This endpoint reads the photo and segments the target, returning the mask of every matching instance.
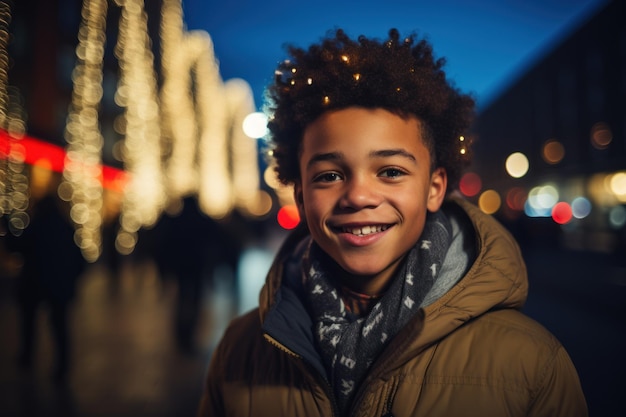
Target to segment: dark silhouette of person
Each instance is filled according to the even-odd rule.
[[[196,333],[206,287],[211,284],[215,268],[222,263],[233,263],[229,261],[238,251],[223,224],[203,213],[194,197],[189,196],[183,199],[183,207],[179,215],[167,215],[162,217],[153,232],[160,243],[156,251],[156,262],[162,276],[174,276],[178,286],[174,322],[174,331],[179,349],[184,353],[193,354],[196,349]]]
[[[63,202],[54,192],[50,192],[34,203],[32,208],[30,225],[24,230],[23,234],[13,240],[13,249],[21,254],[23,261],[23,266],[18,279],[17,288],[17,297],[21,321],[21,341],[19,363],[22,368],[28,368],[32,366],[36,343],[36,325],[39,308],[48,307],[50,324],[55,347],[54,378],[59,381],[64,380],[70,368],[70,338],[68,313],[71,303],[75,297],[77,280],[84,270],[85,262],[79,249],[74,242],[74,228],[68,217],[67,203]]]

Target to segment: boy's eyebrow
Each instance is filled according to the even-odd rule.
[[[368,155],[371,157],[384,157],[401,156],[407,158],[413,162],[417,162],[417,161],[414,155],[403,149],[385,149],[383,150],[373,151]]]
[[[417,161],[414,155],[407,151],[403,149],[384,149],[382,150],[372,151],[368,154],[370,158],[377,158],[384,157],[401,156],[406,158],[415,163]],[[339,152],[331,152],[327,153],[321,153],[313,155],[307,164],[307,167],[319,162],[328,161],[335,161],[343,159],[344,157],[343,153]]]
[[[307,163],[307,167],[309,167],[314,164],[319,162],[328,161],[334,161],[339,160],[343,158],[343,153],[339,152],[330,152],[328,153],[320,153],[313,155],[309,161]]]

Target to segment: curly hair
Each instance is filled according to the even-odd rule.
[[[431,154],[432,168],[441,167],[447,169],[449,189],[455,186],[463,169],[470,161],[469,141],[463,137],[472,122],[475,100],[469,95],[462,94],[447,80],[443,69],[445,58],[434,59],[431,43],[424,39],[418,40],[414,33],[401,41],[398,30],[391,29],[387,40],[382,41],[361,36],[356,41],[349,38],[342,29],[337,29],[318,44],[313,44],[306,50],[293,46],[287,48],[292,59],[283,61],[276,70],[274,83],[268,86],[266,111],[270,114],[268,127],[278,179],[284,184],[292,184],[300,179],[298,159],[304,130],[323,113],[353,106],[368,108],[381,108],[405,118],[416,116],[424,126],[422,136]]]

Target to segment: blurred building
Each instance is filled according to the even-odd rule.
[[[626,1],[614,0],[606,3],[601,9],[532,66],[496,99],[479,113],[474,129],[474,163],[472,169],[474,176],[468,178],[465,187],[473,191],[465,193],[527,237],[553,239],[568,248],[611,252],[624,251],[626,228]],[[522,166],[517,174],[509,173],[516,158]]]

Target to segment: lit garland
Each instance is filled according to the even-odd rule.
[[[0,150],[0,202],[0,217],[6,217],[6,224],[13,235],[19,236],[29,224],[29,217],[26,210],[29,204],[28,179],[24,172],[24,152],[19,142],[25,132],[24,113],[18,99],[19,93],[8,85],[8,77],[9,59],[8,55],[9,27],[11,19],[11,11],[8,2],[0,2],[0,129],[8,133],[8,146]],[[0,235],[5,235],[4,224],[0,223]]]
[[[116,0],[118,5],[122,7],[118,42],[115,48],[121,70],[121,74],[116,95],[116,102],[125,109],[126,128],[123,152],[125,168],[130,174],[130,180],[126,187],[122,204],[121,227],[116,240],[116,249],[122,253],[130,253],[134,249],[137,239],[137,231],[144,226],[150,226],[156,222],[164,204],[165,196],[161,175],[161,156],[159,114],[159,104],[157,98],[157,86],[153,63],[153,55],[150,48],[150,40],[147,33],[147,21],[142,0]]]
[[[75,240],[82,252],[85,259],[91,262],[97,260],[101,252],[102,197],[103,193],[100,178],[102,174],[101,155],[103,140],[98,123],[98,110],[102,95],[102,65],[104,53],[107,0],[83,0],[82,20],[78,35],[78,43],[76,54],[78,59],[73,75],[74,88],[65,133],[65,138],[68,144],[63,176],[65,181],[60,185],[62,190],[69,190],[68,194],[60,193],[61,197],[71,200],[70,215],[75,225]]]
[[[252,92],[248,84],[242,80],[234,80],[222,83],[210,36],[202,31],[184,32],[180,0],[164,0],[161,29],[163,73],[165,81],[162,92],[163,116],[163,131],[170,139],[170,154],[166,168],[169,198],[175,200],[185,195],[197,193],[201,209],[210,216],[217,218],[223,217],[236,207],[251,215],[261,215],[266,213],[267,200],[260,192],[256,142],[242,134],[241,123],[246,115],[255,110]],[[196,82],[192,91],[192,80]]]
[[[233,79],[225,82],[226,97],[232,121],[231,142],[232,176],[232,182],[235,198],[235,204],[247,214],[258,215],[266,213],[259,212],[260,186],[258,159],[258,154],[255,141],[246,135],[243,130],[243,122],[246,116],[255,111],[255,107],[252,92],[248,83],[240,79]]]
[[[230,183],[228,133],[228,121],[229,115],[224,105],[224,90],[217,63],[214,55],[212,41],[208,34],[201,31],[183,32],[181,0],[165,0],[163,7],[162,39],[164,84],[162,94],[164,120],[167,124],[163,130],[171,134],[171,152],[166,169],[170,199],[177,199],[185,195],[197,193],[201,209],[210,216],[220,218],[228,214],[233,208],[233,191]],[[196,87],[195,91],[192,90],[192,76]]]
[[[168,199],[173,202],[189,194],[197,194],[201,209],[210,216],[221,219],[236,207],[251,215],[263,215],[268,211],[269,197],[259,190],[256,142],[242,136],[240,125],[245,112],[254,111],[251,89],[243,80],[229,82],[227,89],[221,79],[210,36],[202,31],[184,32],[181,0],[163,0],[161,38],[164,85],[159,100],[143,0],[114,0],[122,8],[118,40],[115,51],[120,64],[121,75],[115,97],[117,104],[126,109],[122,120],[115,124],[123,127],[124,140],[121,154],[125,169],[130,173],[121,205],[120,228],[116,241],[117,251],[126,254],[131,253],[137,242],[137,233],[140,228],[155,223]],[[77,52],[78,63],[74,71],[74,89],[66,130],[68,149],[64,173],[63,196],[72,202],[72,218],[76,225],[76,240],[87,260],[94,261],[100,256],[103,192],[100,182],[103,138],[98,125],[98,109],[102,94],[102,68],[107,10],[107,0],[84,0]]]
[[[179,0],[164,0],[163,5],[161,27],[161,43],[162,71],[164,83],[161,93],[162,113],[162,132],[168,153],[165,170],[166,176],[166,183],[170,200],[178,200],[183,196],[197,192],[198,186],[196,151],[198,128],[195,118],[195,113],[193,99],[190,88],[191,80],[189,69],[192,64],[189,49],[189,45],[184,36],[181,4]]]

